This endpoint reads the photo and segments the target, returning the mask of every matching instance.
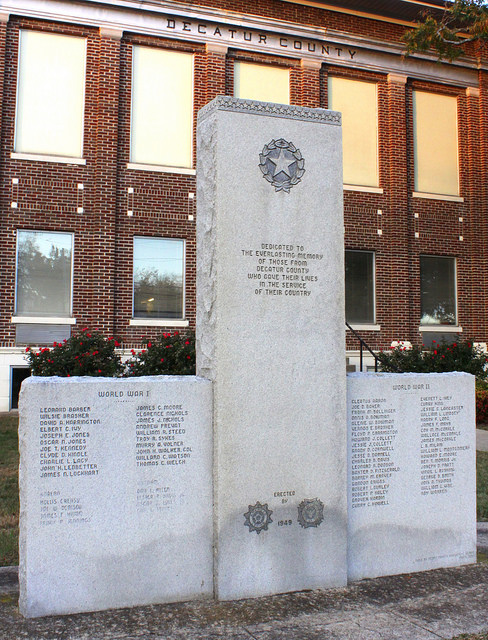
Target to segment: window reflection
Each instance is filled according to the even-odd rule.
[[[151,318],[184,318],[184,240],[175,239],[134,237],[134,317]]]
[[[455,258],[432,256],[420,256],[421,293],[421,324],[425,325],[432,324],[453,325],[457,322],[456,305],[456,285]]]
[[[71,234],[48,232],[19,230],[17,236],[17,284],[16,311],[17,315],[36,316],[69,316],[71,312],[71,294],[72,250],[73,238]]]

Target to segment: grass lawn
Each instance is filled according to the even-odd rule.
[[[9,566],[18,564],[18,521],[19,509],[18,486],[18,416],[3,414],[0,418],[0,566]]]
[[[0,566],[9,566],[18,564],[18,518],[19,510],[18,487],[18,415],[0,414]],[[477,521],[488,521],[488,452],[477,452]],[[479,636],[479,640],[488,640],[488,636]]]
[[[488,452],[477,452],[477,517],[478,521],[488,521]]]

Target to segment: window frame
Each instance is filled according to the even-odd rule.
[[[452,256],[425,254],[419,254],[419,276],[420,314],[419,326],[420,331],[436,331],[440,329],[454,330],[452,328],[458,328],[459,317],[458,316],[458,270],[457,257]],[[443,323],[423,323],[422,320],[423,315],[422,302],[422,258],[439,258],[453,261],[454,267],[454,301],[455,315],[454,322],[449,324]]]
[[[357,253],[370,254],[372,257],[372,284],[373,316],[372,321],[364,322],[352,322],[346,317],[347,309],[347,304],[345,299],[345,318],[347,323],[353,327],[371,327],[371,330],[380,330],[376,322],[377,315],[376,314],[377,310],[376,299],[376,253],[374,250],[360,249],[345,249],[345,254],[350,253]],[[346,264],[346,254],[343,258]]]
[[[164,322],[164,326],[185,326],[189,323],[186,320],[186,247],[187,243],[185,238],[171,238],[163,236],[148,236],[134,235],[132,246],[133,250],[132,257],[132,301],[131,324],[144,326],[157,325]],[[173,318],[165,316],[151,317],[136,316],[134,312],[135,308],[135,262],[134,260],[136,240],[156,239],[169,241],[182,242],[182,312],[181,317]]]
[[[76,324],[73,315],[74,273],[75,233],[68,231],[55,231],[35,229],[23,229],[16,229],[16,249],[15,272],[14,311],[12,320],[18,323],[21,321],[28,324]],[[64,316],[54,315],[50,316],[43,314],[37,315],[24,315],[18,312],[18,270],[19,248],[19,237],[23,232],[32,233],[41,233],[70,236],[71,238],[71,257],[70,280],[69,314]]]
[[[36,29],[27,29],[19,28],[16,82],[15,111],[13,149],[11,157],[21,159],[49,161],[52,157],[53,161],[80,164],[86,164],[84,157],[85,125],[86,107],[88,40],[86,36],[68,35],[63,33],[43,31]],[[31,151],[19,151],[17,148],[19,116],[20,79],[22,58],[22,34],[25,32],[33,32],[45,35],[60,36],[70,38],[76,38],[84,41],[83,89],[82,94],[81,116],[80,139],[80,155],[66,156],[62,154],[55,154],[51,152]]]
[[[131,68],[130,99],[129,126],[129,159],[127,168],[173,173],[191,174],[195,174],[195,161],[194,157],[195,145],[194,141],[195,131],[195,53],[181,50],[142,44],[132,44],[130,60]],[[190,162],[188,166],[161,164],[156,164],[133,159],[132,155],[133,141],[133,120],[135,93],[134,88],[135,77],[134,68],[134,60],[136,49],[144,49],[148,49],[180,54],[191,56],[191,108],[190,131],[190,145],[189,154]]]

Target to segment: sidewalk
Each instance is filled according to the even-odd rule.
[[[318,590],[231,602],[218,602],[207,601],[148,606],[104,612],[51,617],[28,620],[21,618],[17,608],[18,587],[15,568],[0,570],[0,639],[8,640],[213,640],[218,638],[228,640],[429,640],[450,639],[462,633],[477,633],[488,630],[488,563],[462,567],[360,581],[343,588],[322,591]]]
[[[476,449],[479,451],[488,451],[488,430],[483,430],[477,429],[476,432]]]

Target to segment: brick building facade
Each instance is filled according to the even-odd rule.
[[[117,337],[126,350],[164,331],[195,326],[196,113],[219,93],[344,111],[344,184],[347,319],[374,349],[386,348],[395,340],[423,343],[458,334],[481,343],[487,341],[487,225],[488,66],[475,51],[453,64],[437,63],[434,56],[402,57],[401,37],[422,9],[438,10],[444,1],[376,0],[206,0],[191,2],[156,0],[0,0],[0,75],[2,80],[0,170],[1,190],[0,411],[15,406],[18,384],[25,370],[25,344],[49,344],[87,326]],[[351,364],[357,356],[357,342],[348,331],[347,348]]]

